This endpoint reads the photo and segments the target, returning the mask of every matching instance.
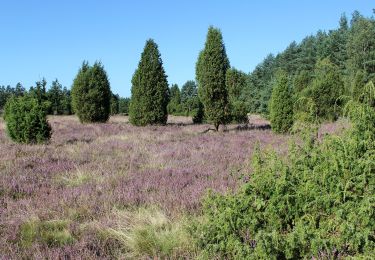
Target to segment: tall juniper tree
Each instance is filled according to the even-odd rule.
[[[198,90],[199,96],[204,106],[205,113],[207,120],[213,123],[217,132],[219,124],[225,124],[228,120],[229,109],[228,106],[228,93],[226,85],[226,73],[230,66],[229,60],[227,56],[226,51],[221,32],[219,29],[213,27],[209,27],[205,44],[205,48],[200,52],[196,66],[196,77],[198,85]]]
[[[158,46],[152,39],[147,40],[147,41],[142,54],[141,55],[141,59],[135,72],[132,79],[131,100],[129,110],[129,120],[133,125],[142,126],[152,124],[166,124],[168,115],[167,111],[167,107],[169,99],[168,92],[169,92],[167,79]]]
[[[74,110],[81,122],[85,123],[94,122],[106,122],[110,115],[110,105],[111,93],[109,80],[102,64],[97,61],[93,66],[89,66],[87,62],[84,62],[73,83],[72,92],[72,102]]]
[[[280,70],[276,72],[276,77],[274,85],[270,102],[270,118],[272,130],[278,133],[285,133],[289,131],[292,126],[293,122],[293,105],[292,94],[289,85],[287,72]]]

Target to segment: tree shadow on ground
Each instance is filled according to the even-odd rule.
[[[227,131],[240,131],[257,130],[269,130],[271,129],[271,125],[266,123],[267,124],[253,124],[249,123],[251,124],[240,125],[236,126],[237,127],[231,129],[227,129]]]

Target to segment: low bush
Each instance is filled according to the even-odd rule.
[[[41,143],[48,141],[51,138],[52,130],[47,120],[46,107],[36,99],[28,96],[22,96],[20,97],[13,97],[7,101],[5,108],[4,118],[6,122],[7,132],[11,139],[17,142],[30,144]]]
[[[262,154],[258,151],[255,155],[250,180],[237,193],[224,195],[210,194],[204,204],[204,220],[197,228],[197,238],[199,246],[212,256],[230,259],[277,259],[324,258],[361,257],[370,259],[375,251],[375,164],[375,111],[366,101],[362,104],[352,101],[347,104],[346,111],[353,126],[340,136],[327,136],[322,140],[317,140],[308,135],[305,144],[291,146],[287,162],[272,152]]]

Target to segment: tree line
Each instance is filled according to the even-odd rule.
[[[270,54],[251,73],[247,74],[230,66],[222,34],[218,28],[209,27],[204,47],[198,56],[196,64],[196,79],[188,81],[180,88],[175,84],[169,86],[158,46],[153,39],[147,40],[137,68],[132,76],[131,99],[124,99],[112,93],[107,75],[103,65],[97,62],[91,66],[84,61],[73,82],[71,90],[63,88],[56,79],[47,92],[45,80],[36,82],[36,86],[27,91],[19,84],[14,88],[4,86],[0,88],[0,109],[11,96],[15,98],[26,96],[37,99],[47,114],[76,114],[82,123],[95,122],[106,122],[110,115],[121,113],[129,114],[129,120],[133,125],[142,126],[152,124],[166,124],[168,114],[191,116],[196,124],[205,121],[214,124],[215,130],[228,123],[247,123],[249,113],[259,113],[269,117],[273,131],[282,133],[290,131],[296,121],[315,121],[334,120],[341,116],[342,108],[350,98],[362,99],[360,95],[367,84],[372,84],[375,77],[375,21],[373,17],[368,18],[355,11],[349,23],[345,14],[340,18],[339,27],[328,32],[319,31],[314,35],[308,36],[299,43],[293,42],[282,52],[275,56]]]
[[[367,84],[372,85],[375,79],[375,22],[374,17],[366,18],[355,10],[350,21],[343,15],[340,19],[338,28],[327,32],[319,31],[314,35],[307,36],[299,43],[293,42],[282,52],[275,56],[270,54],[248,76],[246,86],[243,92],[247,106],[247,110],[253,113],[261,113],[270,117],[272,123],[273,119],[280,116],[280,105],[272,101],[278,99],[273,91],[279,92],[282,84],[288,93],[283,107],[286,111],[292,111],[293,116],[285,121],[289,122],[287,127],[279,131],[284,132],[290,128],[294,121],[303,120],[332,121],[342,115],[342,109],[350,98],[360,99]],[[283,118],[292,115],[288,112],[288,116],[284,113]]]
[[[3,110],[8,99],[12,97],[18,97],[26,95],[30,95],[34,97],[40,98],[46,102],[47,114],[54,115],[70,115],[74,114],[71,104],[71,90],[64,86],[64,88],[57,78],[53,81],[49,87],[47,87],[47,82],[44,78],[40,81],[36,81],[35,86],[31,86],[28,91],[21,83],[17,83],[15,87],[8,85],[7,86],[1,85],[0,88],[0,111]],[[119,114],[123,114],[127,115],[130,101],[130,98],[125,98],[121,97],[117,94],[112,94],[110,101],[111,107],[110,106],[111,115]]]

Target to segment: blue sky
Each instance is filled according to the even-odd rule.
[[[0,0],[0,85],[14,85],[19,81],[27,88],[45,76],[49,84],[56,78],[65,86],[70,87],[75,76],[83,60],[87,60],[92,63],[98,60],[103,63],[108,74],[113,92],[125,96],[130,96],[131,78],[137,66],[146,40],[151,37],[158,43],[169,83],[177,83],[180,87],[184,82],[195,78],[195,63],[199,52],[203,47],[208,26],[212,25],[221,28],[231,65],[246,72],[250,72],[269,53],[279,53],[293,40],[298,41],[320,29],[325,30],[336,28],[341,14],[346,13],[349,18],[354,10],[359,10],[364,16],[371,16],[375,2],[368,0],[317,0],[313,1],[289,0],[280,1],[274,0],[234,1],[214,0],[194,0],[186,1],[168,0],[152,1],[140,0],[126,1],[104,0],[78,1],[36,0],[32,1],[10,0]]]

